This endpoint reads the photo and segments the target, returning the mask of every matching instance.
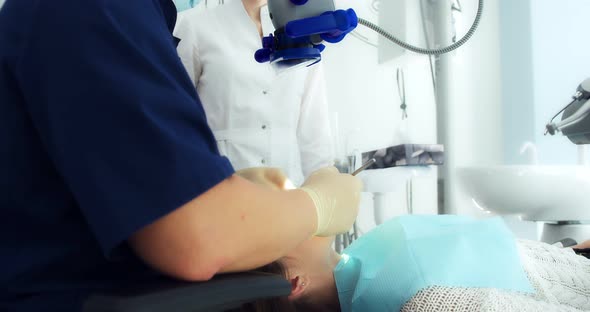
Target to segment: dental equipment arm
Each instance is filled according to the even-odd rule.
[[[575,94],[574,94],[572,102],[555,115],[547,125],[545,134],[553,135],[557,132],[561,132],[571,140],[575,144],[590,144],[590,78],[588,78],[579,85]],[[553,119],[563,112],[561,121],[553,122]]]
[[[375,158],[371,158],[362,165],[361,166],[361,167],[354,171],[351,175],[354,176],[358,175],[361,172],[373,165],[376,161],[376,159]]]

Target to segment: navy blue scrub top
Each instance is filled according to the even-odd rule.
[[[219,155],[215,141],[194,88],[177,54],[171,32],[176,18],[175,5],[169,0],[7,0],[0,15],[0,311],[79,311],[85,296],[94,291],[151,277],[155,274],[136,258],[125,243],[130,235],[203,193],[232,174],[233,169],[227,159]]]

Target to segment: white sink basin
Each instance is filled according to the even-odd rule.
[[[522,216],[524,220],[539,221],[590,221],[590,167],[580,166],[532,166],[497,166],[463,167],[457,169],[458,178],[463,188],[474,204],[485,210],[504,215],[509,214]]]

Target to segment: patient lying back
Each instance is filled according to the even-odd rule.
[[[331,249],[333,238],[314,237],[280,260],[293,287],[289,299],[305,311],[499,311],[575,311],[590,310],[590,260],[575,254],[571,248],[560,248],[542,243],[515,239],[499,218],[476,220],[455,216],[405,216],[390,220],[361,237],[339,255]]]

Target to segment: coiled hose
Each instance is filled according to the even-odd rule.
[[[448,53],[464,45],[474,34],[481,20],[483,10],[484,0],[478,0],[478,8],[475,19],[471,27],[465,35],[458,41],[446,47],[437,49],[427,49],[414,46],[399,39],[382,28],[371,22],[362,18],[358,18],[358,23],[376,32],[387,39],[406,49],[416,53],[428,55],[439,55]]]

